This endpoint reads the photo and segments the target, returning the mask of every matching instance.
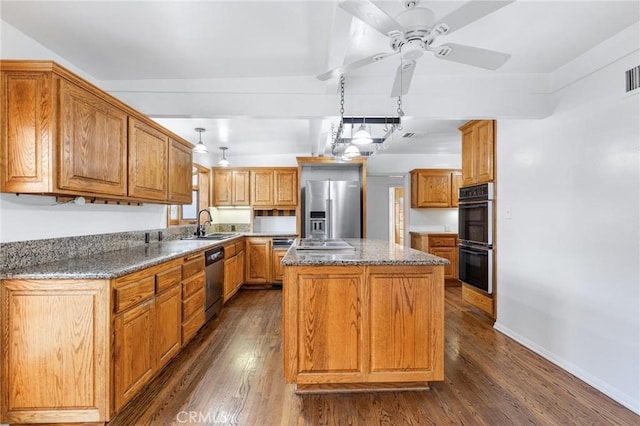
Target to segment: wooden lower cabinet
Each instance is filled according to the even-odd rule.
[[[44,423],[101,422],[109,419],[110,367],[111,344],[110,339],[109,280],[6,280],[1,282],[0,302],[2,307],[0,343],[1,351],[1,410],[0,423]]]
[[[182,338],[182,346],[185,346],[205,323],[205,265],[204,252],[200,252],[186,257],[182,265],[182,326],[181,330]]]
[[[182,316],[182,298],[180,285],[176,285],[156,296],[155,301],[155,345],[154,352],[156,356],[155,362],[156,369],[160,369],[170,361],[180,350],[182,346],[181,330]],[[200,298],[201,304],[204,307],[204,298]]]
[[[463,283],[462,288],[462,298],[467,302],[477,307],[482,310],[488,314],[492,317],[495,318],[494,300],[492,296],[485,294],[469,285]]]
[[[276,249],[272,250],[272,278],[271,282],[282,282],[283,278],[283,269],[281,264],[282,258],[286,255],[288,248],[283,249]]]
[[[458,261],[457,234],[443,233],[434,233],[410,232],[411,244],[411,248],[417,249],[439,257],[447,259],[450,263],[444,267],[444,277],[447,281],[446,285],[459,285],[458,278]]]
[[[283,290],[283,331],[284,375],[287,383],[296,383],[298,389],[315,386],[315,392],[322,387],[328,390],[386,388],[400,384],[411,385],[444,379],[444,291],[442,266],[289,266],[285,267]]]
[[[155,304],[152,298],[143,303],[116,315],[114,322],[114,341],[115,345],[114,368],[114,407],[116,411],[119,409],[144,387],[153,376],[155,367],[154,329],[155,317]]]
[[[225,303],[235,295],[242,285],[244,281],[245,271],[245,244],[243,240],[229,244],[225,248],[223,298],[223,303]]]
[[[2,307],[0,322],[0,423],[71,423],[106,422],[140,391],[181,349],[185,332],[187,341],[204,325],[204,256],[202,252],[170,261],[111,280],[4,280],[0,282],[0,303]]]
[[[246,240],[246,249],[245,254],[246,258],[245,275],[245,283],[250,284],[271,284],[272,275],[271,270],[272,266],[271,253],[271,238],[267,237],[248,237]]]
[[[113,284],[117,302],[121,294],[127,296],[126,300],[133,303],[119,303],[115,304],[116,313],[114,319],[114,366],[113,371],[114,393],[113,409],[117,411],[142,389],[168,361],[178,353],[182,345],[181,330],[182,310],[181,280],[177,279],[176,272],[180,270],[183,259],[178,259],[115,279]],[[148,283],[153,283],[156,290],[148,294]],[[136,297],[135,288],[140,288],[142,297]],[[127,292],[118,292],[127,288]]]

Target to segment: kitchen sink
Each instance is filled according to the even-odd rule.
[[[202,236],[194,236],[184,237],[181,239],[186,240],[224,240],[232,238],[237,236],[241,234],[238,233],[211,233],[213,234],[209,234]]]

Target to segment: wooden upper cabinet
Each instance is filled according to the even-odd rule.
[[[250,174],[249,170],[224,168],[213,168],[213,206],[250,206]]]
[[[259,169],[255,170],[251,170],[251,206],[272,206],[275,204],[274,200],[274,171],[271,169]]]
[[[471,185],[480,183],[493,182],[494,178],[495,134],[495,121],[491,120],[478,120],[471,121],[459,128],[462,133],[462,160],[463,186]]]
[[[238,206],[250,206],[250,172],[247,170],[233,170],[233,193],[232,204]]]
[[[192,201],[192,187],[193,189],[192,179],[189,179],[192,173],[193,163],[193,156],[191,148],[179,142],[172,139],[169,145],[168,177],[169,193],[168,200],[173,203],[184,204],[190,204]],[[209,184],[205,184],[207,192]],[[204,195],[200,187],[201,197]],[[208,195],[206,197],[208,203]]]
[[[209,169],[198,165],[196,165],[198,177],[197,180],[198,184],[199,196],[198,204],[199,203],[198,211],[204,209],[208,209],[211,205],[211,197],[210,192],[211,184],[210,186],[211,178]]]
[[[52,83],[49,72],[0,72],[2,88],[0,92],[0,123],[3,130],[0,134],[0,157],[2,164],[0,175],[0,191],[5,192],[35,192],[50,193],[53,188],[52,170],[53,130],[52,124],[53,116]]]
[[[274,172],[274,190],[275,206],[296,206],[298,203],[298,171],[295,169],[276,169]]]
[[[447,208],[457,206],[457,189],[459,185],[458,177],[460,173],[458,170],[440,169],[415,169],[410,172],[411,178],[411,208]]]
[[[461,170],[452,172],[451,189],[451,207],[459,207],[459,190],[462,185],[463,178]]]
[[[58,160],[58,185],[60,189],[121,196],[127,195],[127,114],[104,100],[68,81],[59,78],[60,102],[60,146]]]
[[[131,117],[129,123],[129,193],[131,197],[155,200],[167,200],[168,181],[167,177],[168,169],[168,137],[160,131],[146,123]],[[191,183],[191,168],[189,168],[188,179]]]
[[[0,191],[4,192],[78,196],[154,202],[159,203],[190,203],[191,192],[187,195],[185,182],[191,180],[190,150],[190,144],[90,83],[51,61],[0,60]],[[171,147],[181,151],[169,151],[169,140],[182,143],[180,149],[172,142]],[[169,189],[169,181],[175,183]]]
[[[228,206],[232,205],[233,199],[232,192],[233,194],[233,171],[229,169],[213,169],[213,206]]]
[[[477,139],[477,146],[475,151],[476,157],[474,157],[476,181],[478,183],[492,182],[494,179],[494,143],[495,139],[494,134],[494,122],[491,120],[483,120],[476,125]]]
[[[295,207],[298,203],[298,187],[297,168],[266,168],[262,169],[251,169],[251,205],[262,207],[281,207],[288,206]]]

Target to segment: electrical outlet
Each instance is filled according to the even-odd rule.
[[[504,212],[505,216],[505,219],[512,219],[512,211],[510,207],[506,207]]]

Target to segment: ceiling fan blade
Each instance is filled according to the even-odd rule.
[[[404,28],[394,19],[374,4],[368,1],[348,0],[339,3],[340,7],[386,36],[388,36],[390,32],[395,31],[404,32]]]
[[[504,64],[511,56],[510,54],[479,48],[452,43],[448,43],[428,50],[432,50],[437,58],[460,63],[474,66],[491,70],[495,70]]]
[[[507,5],[514,2],[514,0],[510,0],[508,1],[469,1],[459,8],[455,10],[448,15],[438,21],[438,23],[433,27],[436,28],[442,24],[446,24],[448,30],[444,33],[449,34]]]
[[[398,52],[388,53],[382,52],[359,60],[333,69],[317,76],[318,80],[325,81],[331,78],[340,76],[354,70],[378,61],[394,55],[398,54]]]
[[[416,63],[413,59],[409,61],[403,61],[398,67],[393,87],[391,93],[391,97],[398,97],[407,94],[410,86],[412,77],[415,69]]]

